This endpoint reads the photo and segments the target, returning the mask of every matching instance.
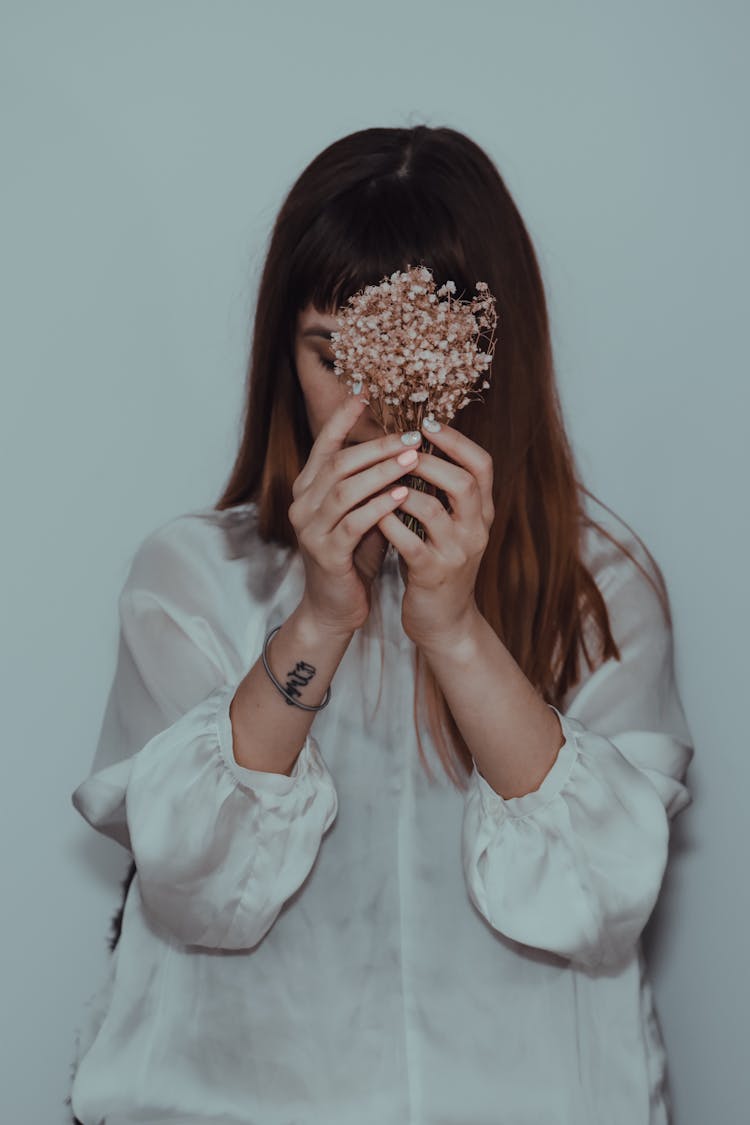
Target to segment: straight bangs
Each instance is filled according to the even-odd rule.
[[[452,217],[434,194],[423,195],[416,191],[413,180],[407,184],[395,174],[381,179],[357,184],[346,193],[339,195],[322,210],[296,245],[288,270],[290,304],[295,315],[310,303],[321,313],[333,315],[355,294],[369,285],[379,284],[385,277],[413,266],[425,265],[432,270],[437,287],[449,279],[455,281],[458,297],[463,291],[472,296],[477,278],[470,277]]]

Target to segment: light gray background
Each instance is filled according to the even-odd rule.
[[[695,803],[679,820],[679,846],[648,934],[654,983],[671,1062],[679,1125],[731,1125],[747,1120],[748,897],[747,594],[747,391],[748,7],[739,3],[397,3],[85,2],[0,4],[2,106],[2,472],[3,838],[2,1110],[15,1125],[68,1122],[68,1071],[83,1004],[106,968],[105,936],[128,859],[118,846],[95,836],[71,808],[70,793],[89,768],[114,664],[117,596],[136,544],[159,523],[216,498],[234,455],[256,281],[273,217],[292,180],[322,147],[348,132],[371,125],[448,124],[468,132],[494,157],[531,231],[545,276],[567,423],[589,486],[639,530],[665,570],[673,603],[679,682],[697,748],[691,779]]]

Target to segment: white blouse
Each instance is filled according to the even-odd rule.
[[[391,549],[372,589],[384,630],[384,674],[375,612],[353,638],[333,678],[331,701],[316,717],[290,776],[244,768],[234,759],[229,704],[239,682],[259,657],[267,631],[287,618],[304,593],[304,570],[299,553],[260,540],[254,503],[222,512],[205,509],[178,516],[147,536],[136,552],[119,599],[120,636],[117,666],[91,771],[71,795],[74,807],[91,826],[120,843],[137,861],[109,974],[86,1003],[77,1036],[70,1105],[83,1125],[171,1122],[228,1125],[666,1125],[669,1109],[666,1057],[639,939],[659,893],[668,857],[669,821],[692,800],[683,780],[694,751],[674,679],[672,639],[655,592],[637,568],[595,528],[583,527],[585,555],[606,600],[623,661],[609,660],[572,689],[558,713],[566,741],[538,790],[504,800],[474,768],[463,792],[443,774],[424,721],[419,729],[436,778],[431,783],[419,759],[412,710],[415,648],[400,627],[402,580]],[[610,529],[644,560],[638,541],[614,521]]]

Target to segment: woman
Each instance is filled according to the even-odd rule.
[[[412,1125],[636,1125],[669,1120],[666,1060],[639,941],[664,879],[671,818],[691,801],[684,780],[693,752],[674,678],[668,598],[658,566],[634,532],[600,510],[577,476],[557,397],[543,284],[529,235],[497,169],[478,145],[454,129],[421,127],[364,129],[329,146],[301,174],[278,215],[259,289],[243,434],[229,482],[215,507],[178,516],[149,535],[136,552],[119,601],[121,632],[117,668],[91,773],[73,793],[73,805],[92,827],[122,844],[133,859],[109,977],[93,998],[79,1038],[71,1105],[82,1125],[136,1121]],[[498,302],[500,327],[489,391],[438,432],[382,433],[368,406],[336,379],[329,335],[348,296],[417,261],[468,293],[483,279]],[[393,490],[407,471],[435,485],[437,494]],[[396,515],[398,507],[424,524],[424,543]]]

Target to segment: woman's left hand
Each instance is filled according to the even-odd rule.
[[[492,457],[483,448],[454,428],[444,425],[435,433],[422,429],[424,438],[453,460],[448,461],[420,450],[418,463],[407,474],[420,477],[448,494],[451,511],[447,511],[438,497],[413,488],[397,507],[418,519],[425,529],[426,537],[424,541],[393,512],[378,520],[378,526],[400,554],[405,566],[401,571],[406,587],[402,603],[402,626],[413,643],[422,646],[450,643],[458,638],[477,609],[475,598],[475,582],[494,518]]]

